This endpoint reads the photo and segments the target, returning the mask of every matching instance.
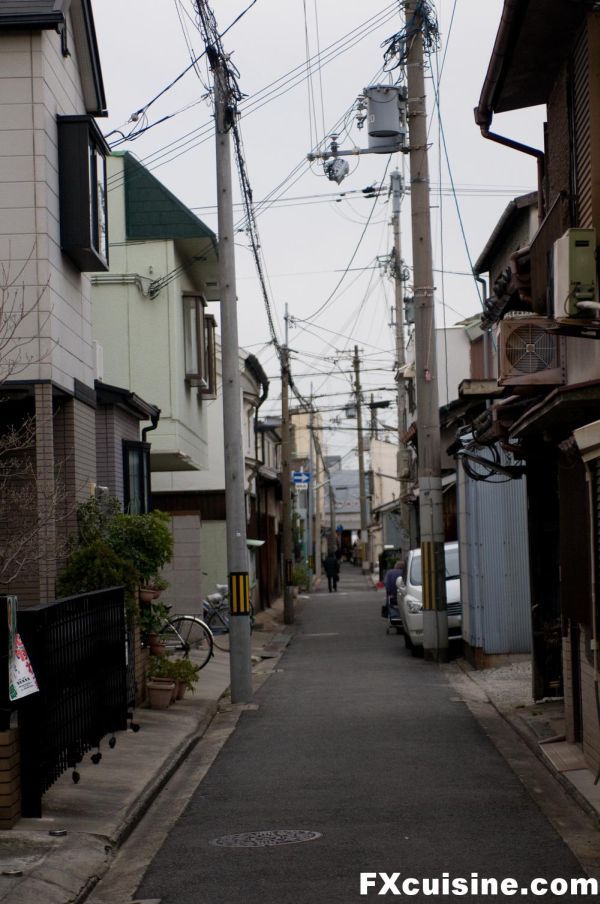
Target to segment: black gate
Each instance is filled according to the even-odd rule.
[[[39,692],[18,701],[21,755],[22,815],[32,817],[40,817],[42,795],[63,772],[81,760],[85,752],[97,746],[104,735],[126,728],[128,707],[126,646],[127,642],[123,588],[112,588],[67,598],[18,611],[18,626],[39,685]]]

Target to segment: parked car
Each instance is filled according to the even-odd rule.
[[[406,580],[398,579],[397,588],[398,606],[403,627],[406,645],[416,656],[423,645],[423,616],[421,550],[417,548],[410,551],[407,558]],[[457,542],[445,543],[446,585],[449,641],[461,640],[462,635],[462,605],[460,591],[460,576],[458,546]]]

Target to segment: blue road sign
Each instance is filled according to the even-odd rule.
[[[296,485],[306,485],[310,482],[311,478],[311,473],[303,471],[291,471],[292,482]]]

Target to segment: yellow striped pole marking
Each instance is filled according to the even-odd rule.
[[[229,580],[229,584],[230,592],[229,596],[230,600],[230,614],[236,616],[250,615],[250,599],[249,576],[247,572],[240,572],[238,573],[230,573]]]
[[[434,564],[434,544],[428,541],[421,543],[421,560],[423,591],[423,609],[432,611],[435,607],[435,575],[433,570]],[[433,574],[433,581],[430,579]]]

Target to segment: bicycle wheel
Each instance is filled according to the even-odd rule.
[[[213,636],[213,643],[216,648],[224,652],[230,653],[230,647],[229,612],[228,608],[223,607],[213,611],[208,619],[208,624]]]
[[[169,619],[161,632],[161,638],[166,645],[167,653],[180,652],[186,658],[190,657],[199,668],[203,668],[213,655],[213,636],[209,627],[200,619],[192,615],[176,615]],[[193,651],[193,656],[189,656]]]

